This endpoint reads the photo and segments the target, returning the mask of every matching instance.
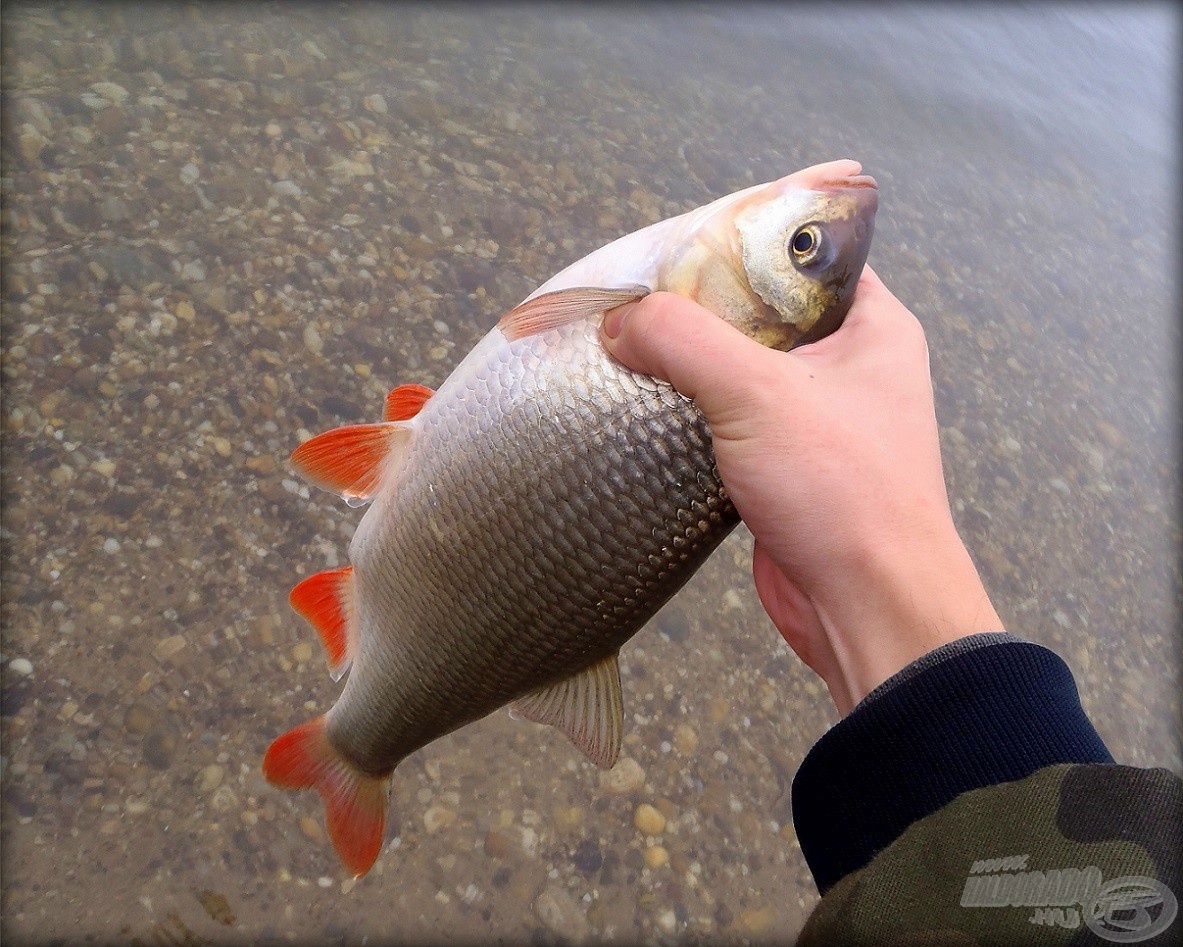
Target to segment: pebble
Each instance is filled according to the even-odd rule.
[[[662,933],[671,934],[676,931],[677,923],[677,918],[675,913],[672,909],[665,911],[657,917],[657,924]]]
[[[429,835],[451,826],[457,818],[457,812],[442,806],[432,806],[423,812],[423,821],[425,829]]]
[[[151,730],[155,722],[155,715],[145,706],[141,704],[135,704],[128,708],[124,715],[123,724],[125,729],[133,734],[142,736]]]
[[[197,784],[198,791],[203,794],[212,792],[220,786],[224,777],[224,771],[223,767],[217,764],[209,764],[200,771]]]
[[[186,647],[186,640],[182,635],[176,634],[165,638],[159,641],[154,649],[157,659],[163,661],[175,656]]]
[[[293,658],[298,663],[308,663],[312,659],[314,652],[312,645],[306,642],[302,642],[295,645],[293,649]]]
[[[762,934],[772,927],[776,919],[776,914],[773,906],[762,906],[764,907],[746,909],[740,916],[740,924],[744,929],[753,934]]]
[[[271,189],[276,193],[282,196],[297,198],[303,195],[303,190],[294,181],[286,180],[275,181],[271,185]]]
[[[307,324],[303,331],[303,340],[305,347],[315,355],[320,355],[323,350],[323,340],[319,332],[313,324]]]
[[[688,724],[680,724],[675,728],[673,744],[678,753],[684,756],[691,756],[696,753],[698,745],[697,733]]]
[[[534,913],[547,929],[557,936],[574,940],[583,940],[590,934],[590,926],[584,913],[576,902],[562,889],[555,887],[549,887],[537,896],[534,902]]]
[[[127,89],[115,83],[107,81],[99,81],[91,84],[90,89],[108,103],[119,106],[123,104],[128,99],[130,94]]]
[[[188,185],[196,183],[200,178],[200,170],[194,163],[188,163],[182,167],[180,174],[180,179],[183,184]]]
[[[22,657],[14,659],[9,662],[9,667],[13,672],[23,676],[31,675],[33,671],[33,664],[27,659]]]
[[[104,477],[110,477],[114,475],[116,468],[115,462],[109,459],[104,458],[92,462],[91,469],[96,473]]]
[[[314,841],[321,841],[324,837],[319,823],[310,816],[305,815],[300,818],[299,822],[300,828],[304,835]]]
[[[646,848],[644,854],[644,859],[645,863],[650,869],[655,871],[665,866],[669,861],[669,853],[662,845],[654,845]]]
[[[643,833],[650,836],[658,836],[664,831],[666,824],[666,819],[654,806],[647,804],[641,804],[636,809],[634,815],[634,825]]]
[[[363,106],[370,112],[383,115],[387,114],[388,108],[385,98],[380,94],[373,94],[363,98]]]
[[[615,794],[623,794],[634,791],[644,786],[646,776],[645,771],[632,757],[622,757],[612,769],[601,773],[599,779],[600,787],[608,792]]]

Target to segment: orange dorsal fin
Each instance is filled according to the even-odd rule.
[[[401,454],[401,447],[411,432],[403,423],[383,422],[345,426],[316,435],[298,447],[292,454],[292,463],[305,479],[317,486],[339,493],[349,502],[370,500],[378,488],[386,460],[394,454]]]
[[[417,384],[403,384],[391,390],[385,401],[384,421],[400,421],[412,419],[422,408],[434,393],[433,389]]]
[[[356,650],[357,634],[355,625],[353,599],[353,568],[350,566],[321,572],[305,578],[292,589],[288,599],[293,609],[309,622],[320,636],[329,660],[330,674],[335,681],[340,679],[351,665]]]
[[[389,775],[375,776],[364,773],[343,757],[328,740],[323,715],[301,725],[277,738],[268,749],[263,761],[263,773],[271,784],[290,789],[315,788],[324,801],[328,834],[340,859],[355,878],[364,875],[374,863],[381,849],[384,837]]]
[[[552,291],[528,300],[504,315],[497,325],[509,341],[540,333],[580,319],[600,315],[608,310],[642,298],[651,291],[645,286],[635,285],[617,289],[581,287]]]

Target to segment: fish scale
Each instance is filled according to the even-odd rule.
[[[334,680],[350,674],[332,709],[273,740],[262,765],[269,782],[289,788],[315,788],[324,800],[327,831],[343,863],[358,876],[370,869],[382,846],[390,775],[404,756],[508,703],[517,716],[559,728],[595,765],[611,767],[619,755],[624,722],[618,651],[687,580],[738,521],[715,466],[707,423],[691,402],[666,383],[627,370],[608,355],[599,340],[604,312],[654,291],[674,292],[696,300],[758,342],[782,350],[823,335],[837,327],[848,308],[869,245],[876,205],[875,186],[855,162],[840,160],[745,190],[617,240],[556,275],[503,317],[436,390],[402,384],[387,395],[382,423],[352,425],[319,434],[298,447],[291,460],[308,481],[339,493],[351,506],[371,502],[350,544],[350,565],[307,576],[291,592],[290,603],[322,636]]]
[[[598,321],[586,320],[514,344],[494,339],[481,359],[452,376],[463,398],[442,388],[419,416],[421,428],[394,490],[395,515],[372,520],[383,532],[358,531],[349,551],[360,599],[367,603],[359,616],[363,630],[382,626],[367,610],[394,616],[395,635],[362,634],[356,666],[327,723],[331,742],[367,773],[387,771],[412,750],[504,705],[526,690],[564,678],[619,649],[637,627],[669,599],[739,521],[715,469],[707,424],[692,404],[667,385],[641,384],[599,347]],[[429,516],[465,526],[440,536],[419,527]],[[684,476],[672,480],[669,466],[647,446],[657,441]],[[374,701],[374,691],[390,691],[393,674],[399,701]],[[624,552],[640,564],[635,572],[620,572]],[[464,454],[479,451],[481,464],[466,463]],[[479,625],[485,633],[475,644],[469,630]],[[549,421],[562,412],[562,430]],[[689,518],[680,535],[670,529]]]

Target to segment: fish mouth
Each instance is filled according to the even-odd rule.
[[[869,189],[877,191],[877,183],[871,175],[857,174],[818,182],[814,187],[818,190],[825,191],[831,191],[847,189]]]

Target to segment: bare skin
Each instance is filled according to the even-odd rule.
[[[606,348],[627,367],[665,379],[695,401],[710,423],[719,471],[733,502],[756,539],[752,572],[762,604],[790,647],[824,680],[840,713],[845,716],[873,688],[926,652],[958,638],[1003,627],[952,519],[943,476],[926,342],[921,324],[868,267],[861,277],[854,303],[841,329],[825,339],[784,354],[758,344],[693,302],[661,292],[607,314],[602,335]]]

